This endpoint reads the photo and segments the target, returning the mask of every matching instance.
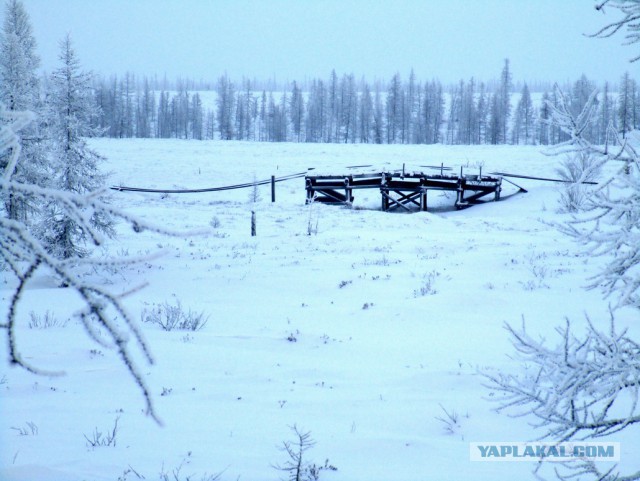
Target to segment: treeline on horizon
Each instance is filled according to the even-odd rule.
[[[293,81],[276,88],[273,82],[262,83],[245,79],[238,84],[224,74],[213,84],[179,79],[174,85],[145,78],[140,82],[132,74],[116,77],[94,79],[95,97],[99,113],[94,124],[108,138],[162,138],[283,142],[410,144],[478,144],[551,145],[567,140],[566,134],[549,122],[552,108],[560,103],[560,91],[548,85],[538,84],[539,94],[534,102],[527,82],[515,87],[507,58],[498,80],[486,83],[469,80],[445,87],[436,79],[420,82],[412,71],[406,80],[396,73],[388,82],[378,81],[370,85],[364,78],[358,80],[351,74],[337,75],[333,70],[328,79],[306,80],[303,85]],[[563,86],[562,91],[574,116],[580,114],[594,90],[598,89],[587,137],[592,143],[605,144],[609,126],[621,134],[640,127],[640,95],[636,81],[625,72],[614,92],[608,83],[598,85],[583,75],[574,82]],[[204,102],[201,93],[212,89],[216,93],[214,106]]]

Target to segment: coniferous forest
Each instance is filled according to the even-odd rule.
[[[471,78],[452,85],[444,85],[437,79],[422,81],[411,72],[405,77],[398,73],[388,81],[369,82],[352,74],[339,75],[333,70],[327,79],[314,78],[301,83],[294,81],[283,84],[245,79],[238,82],[223,74],[214,83],[179,79],[174,82],[145,77],[137,78],[132,74],[95,79],[95,93],[99,114],[95,121],[103,136],[115,138],[170,138],[208,140],[213,139],[280,142],[411,144],[444,144],[475,145],[479,144],[550,145],[567,140],[566,135],[549,122],[551,109],[559,103],[558,92],[552,83],[541,83],[531,86],[524,82],[514,83],[508,59],[497,79],[484,82]],[[574,115],[580,113],[594,90],[598,90],[594,114],[596,118],[586,135],[591,142],[605,144],[608,125],[623,135],[640,125],[640,97],[637,81],[626,72],[621,78],[599,85],[585,76],[559,87],[568,98]]]

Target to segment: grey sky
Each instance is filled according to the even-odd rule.
[[[639,47],[622,47],[622,35],[606,41],[584,37],[618,16],[612,9],[605,15],[595,11],[591,0],[23,0],[32,21],[44,70],[51,71],[57,64],[58,42],[69,31],[83,66],[101,74],[122,74],[127,71],[140,74],[213,80],[226,71],[235,80],[242,77],[284,80],[327,77],[334,67],[338,74],[350,73],[370,79],[388,79],[397,71],[406,79],[412,67],[420,80],[438,78],[445,83],[473,77],[486,81],[498,77],[505,58],[510,58],[514,80],[573,81],[584,72],[590,79],[617,81],[625,69],[635,75],[639,66],[627,63]]]

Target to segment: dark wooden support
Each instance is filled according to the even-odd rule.
[[[386,207],[387,205],[386,211],[392,210],[398,207],[401,207],[410,212],[410,209],[404,204],[406,203],[399,200],[395,199],[390,195],[390,191],[385,189],[380,191],[384,199],[386,199]],[[397,191],[392,191],[397,193]]]
[[[401,204],[407,205],[410,203],[412,203],[419,207],[421,206],[420,202],[415,200],[420,196],[421,192],[413,192],[406,194],[398,190],[393,191],[400,196],[396,201]]]
[[[428,190],[424,188],[422,189],[420,193],[420,210],[423,211],[427,211],[427,194]]]
[[[251,235],[252,237],[257,235],[256,232],[256,215],[255,211],[252,211],[251,214]]]
[[[343,203],[347,201],[347,197],[343,194],[332,189],[322,188],[324,189],[315,189],[315,192],[323,196],[317,196],[315,200],[321,202],[328,202]]]
[[[275,194],[275,177],[273,174],[271,177],[271,202],[274,203],[276,199]]]

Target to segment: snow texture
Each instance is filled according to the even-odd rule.
[[[130,352],[151,394],[162,426],[145,415],[147,405],[117,353],[90,340],[75,313],[84,306],[73,289],[64,289],[50,272],[39,270],[21,296],[15,333],[23,357],[31,364],[67,372],[65,377],[42,377],[6,364],[0,368],[0,479],[53,481],[161,479],[162,472],[198,479],[221,472],[221,479],[276,480],[284,475],[273,467],[287,463],[282,442],[291,442],[291,425],[310,433],[316,444],[305,453],[309,461],[324,466],[326,458],[338,470],[321,472],[326,480],[509,480],[530,478],[533,467],[523,463],[469,462],[469,442],[532,440],[542,435],[525,422],[499,414],[478,370],[517,372],[505,322],[517,325],[524,317],[530,337],[555,339],[555,328],[569,318],[575,331],[587,330],[586,311],[595,329],[608,330],[609,309],[599,292],[584,290],[589,278],[605,265],[605,258],[584,255],[580,246],[551,225],[570,218],[558,210],[559,187],[547,182],[519,180],[529,192],[456,212],[448,195],[429,192],[429,213],[381,213],[378,190],[355,191],[353,208],[305,203],[304,181],[299,179],[277,184],[275,204],[266,185],[255,202],[247,202],[248,190],[176,195],[112,192],[110,205],[173,232],[207,229],[206,234],[171,237],[154,232],[135,233],[128,222],[116,225],[117,238],[104,240],[93,256],[144,257],[161,250],[163,257],[110,269],[80,269],[82,277],[117,295],[148,281],[149,286],[123,299],[156,363],[148,366],[141,351]],[[445,165],[470,171],[498,171],[552,177],[559,161],[532,147],[283,144],[93,139],[88,145],[105,157],[111,184],[157,188],[202,188],[243,183],[304,171],[338,174],[383,169],[427,170],[420,165]],[[166,330],[143,319],[161,305],[177,306],[208,317],[202,330]],[[621,473],[639,469],[636,453],[640,433],[633,427],[615,435],[622,448]],[[638,340],[637,311],[625,306],[617,311],[616,325]],[[1,273],[0,302],[4,314],[18,281],[7,271]],[[91,446],[86,439],[111,433],[117,419],[116,446]],[[48,328],[29,327],[48,313],[58,321]],[[250,236],[251,210],[257,214],[257,237]],[[443,409],[458,416],[453,426],[443,422]],[[505,183],[504,197],[518,189]],[[2,357],[8,359],[7,345],[1,345]]]

